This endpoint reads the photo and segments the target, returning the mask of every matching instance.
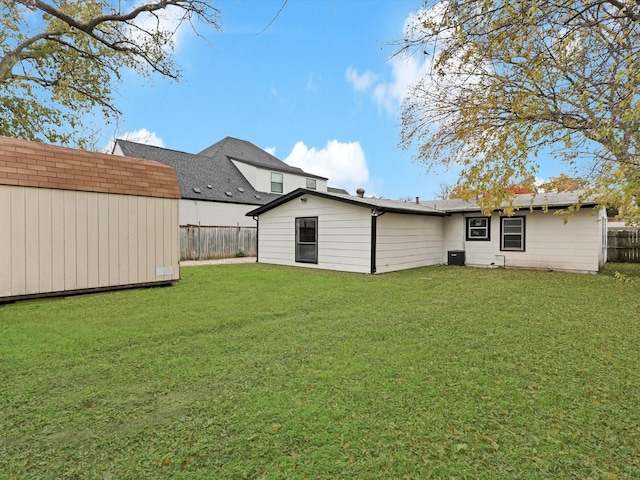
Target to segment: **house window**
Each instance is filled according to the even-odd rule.
[[[315,179],[307,178],[306,181],[306,188],[315,190],[316,188],[316,181]]]
[[[296,228],[295,259],[296,262],[311,263],[317,263],[317,243],[318,234],[317,229],[318,221],[317,217],[302,217],[295,220]]]
[[[466,241],[486,241],[490,240],[490,218],[486,217],[470,217],[466,219]]]
[[[504,251],[525,251],[525,217],[501,217],[501,244],[500,249]]]
[[[276,193],[283,193],[283,175],[282,173],[272,172],[271,175],[271,192]]]

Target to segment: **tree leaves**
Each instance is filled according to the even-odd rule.
[[[564,163],[573,177],[582,177],[602,204],[623,207],[625,215],[637,221],[640,168],[639,146],[640,90],[640,24],[634,16],[637,9],[633,2],[608,2],[576,1],[561,3],[542,0],[535,2],[504,2],[500,0],[453,0],[444,4],[427,2],[418,17],[425,20],[413,26],[404,42],[404,49],[416,48],[434,53],[433,71],[413,88],[405,104],[402,119],[402,146],[419,146],[418,158],[430,168],[455,165],[460,171],[460,182],[470,194],[482,194],[486,209],[495,208],[511,198],[508,187],[521,178],[535,176],[538,170],[537,158],[548,156]]]
[[[121,81],[120,70],[128,68],[145,75],[155,72],[170,78],[178,79],[181,73],[171,56],[173,38],[179,26],[197,19],[218,29],[218,10],[202,0],[168,0],[156,3],[121,2],[116,5],[105,0],[90,0],[79,2],[60,0],[49,3],[40,0],[0,2],[0,112],[2,116],[0,135],[86,147],[91,146],[91,134],[86,123],[87,114],[97,112],[108,122],[117,118],[120,113],[116,105],[114,85]],[[172,16],[167,21],[161,13],[167,13],[170,7]]]

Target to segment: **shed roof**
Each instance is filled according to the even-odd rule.
[[[56,189],[169,198],[181,198],[174,168],[153,161],[140,161],[129,158],[50,145],[4,137],[0,137],[0,184]]]

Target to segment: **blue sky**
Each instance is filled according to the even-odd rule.
[[[126,72],[124,85],[120,86],[118,104],[123,114],[118,124],[106,126],[103,131],[105,145],[114,136],[137,139],[141,132],[148,142],[176,150],[196,153],[228,135],[249,141],[291,164],[310,172],[328,177],[330,186],[346,188],[352,195],[359,186],[365,188],[367,194],[394,199],[409,197],[434,198],[441,183],[455,184],[454,173],[437,172],[426,175],[424,167],[414,160],[414,152],[400,149],[400,103],[408,85],[424,67],[415,59],[392,58],[396,50],[392,43],[402,38],[405,21],[421,7],[420,0],[289,0],[271,26],[260,35],[282,6],[284,0],[226,0],[213,3],[222,11],[220,32],[202,29],[203,40],[186,29],[177,37],[175,59],[183,69],[183,78],[178,84],[155,76],[151,81]]]

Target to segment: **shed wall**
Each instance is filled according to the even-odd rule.
[[[443,217],[437,217],[387,213],[377,218],[376,269],[376,273],[381,273],[438,264],[442,263],[443,237]]]
[[[178,200],[166,198],[4,185],[0,185],[0,266],[0,298],[13,297],[171,281],[179,280],[178,217]]]
[[[369,209],[351,205],[306,194],[304,202],[297,198],[264,213],[259,217],[258,248],[258,262],[265,263],[364,273],[370,273],[371,255],[370,245],[371,227],[371,218]],[[318,264],[313,264],[295,262],[295,217],[318,217]]]

